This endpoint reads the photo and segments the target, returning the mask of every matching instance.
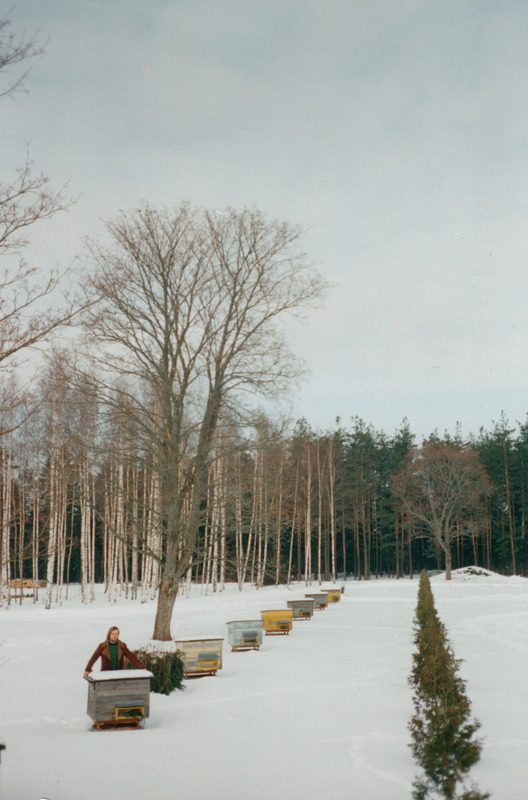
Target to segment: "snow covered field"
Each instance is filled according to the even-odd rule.
[[[290,636],[265,636],[260,652],[230,652],[225,621],[260,617],[260,609],[285,607],[286,601],[319,589],[317,585],[238,590],[231,584],[224,592],[206,595],[197,586],[189,598],[177,598],[172,630],[175,638],[224,635],[224,666],[217,676],[186,681],[186,690],[167,696],[151,695],[151,715],[141,730],[93,732],[86,713],[87,683],[81,678],[86,661],[111,624],[119,625],[122,639],[133,649],[146,643],[152,631],[155,605],[122,599],[112,606],[101,593],[93,605],[82,606],[75,586],[62,606],[48,611],[28,600],[0,613],[0,736],[7,745],[0,768],[1,800],[145,800],[210,800],[245,800],[349,798],[356,800],[409,800],[415,767],[408,745],[407,723],[413,707],[407,680],[411,665],[413,620],[418,580],[347,581],[343,601],[315,614],[311,621],[297,621]],[[464,659],[462,670],[475,715],[482,721],[483,755],[471,776],[497,800],[525,800],[528,794],[528,579],[469,575],[458,572],[450,584],[441,575],[431,579],[437,607],[458,657]]]

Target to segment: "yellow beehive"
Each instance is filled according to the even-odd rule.
[[[329,590],[325,590],[327,594],[329,603],[335,603],[340,601],[341,599],[341,590],[339,589],[327,589]]]
[[[292,609],[281,609],[279,610],[267,610],[261,611],[262,625],[266,635],[273,634],[281,634],[288,635],[293,626],[293,613]]]

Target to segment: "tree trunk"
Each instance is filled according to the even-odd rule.
[[[329,498],[330,528],[331,567],[331,574],[333,582],[337,580],[336,555],[336,518],[335,495],[335,482],[336,478],[335,471],[334,448],[333,435],[329,440],[328,460],[329,470],[329,484],[328,488]],[[345,574],[345,569],[343,566],[343,571]]]
[[[299,462],[297,462],[296,469],[296,474],[294,492],[292,515],[290,543],[287,578],[287,585],[290,584],[292,576],[293,554],[293,550],[295,538],[295,533],[297,517],[298,487],[299,475]]]
[[[276,526],[276,537],[275,554],[276,558],[275,569],[275,585],[278,585],[280,581],[281,567],[281,542],[282,520],[283,492],[283,460],[284,456],[283,451],[281,448],[279,465],[278,488],[278,502]]]
[[[318,511],[317,534],[317,575],[318,583],[322,584],[322,490],[322,480],[320,456],[320,442],[318,439],[316,450],[317,483],[318,498]]]
[[[516,558],[515,537],[514,516],[510,494],[509,475],[506,446],[505,440],[503,443],[506,495],[510,544],[510,548],[512,564],[512,576],[517,574]]]
[[[12,455],[11,451],[12,441],[11,433],[7,438],[7,447],[5,441],[5,435],[2,431],[2,480],[3,478],[2,497],[1,543],[0,550],[0,598],[2,603],[9,605],[11,594],[10,586],[11,576],[10,528],[11,518],[12,490]]]
[[[162,579],[159,586],[157,606],[154,626],[153,639],[163,641],[169,641],[172,639],[171,632],[171,621],[173,609],[178,591],[178,582],[170,581]]]
[[[310,451],[309,446],[306,448],[307,464],[306,489],[305,527],[305,553],[304,580],[307,585],[311,583],[312,568],[311,539],[311,496],[312,492],[311,483],[311,466]]]
[[[445,562],[446,580],[451,580],[452,562],[452,557],[450,547],[444,548]]]

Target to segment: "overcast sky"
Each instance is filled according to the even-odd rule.
[[[307,381],[292,399],[293,417],[305,416],[316,429],[330,427],[338,414],[345,423],[356,415],[391,434],[406,416],[416,435],[453,430],[458,420],[465,435],[488,426],[504,411],[511,420],[525,421],[528,410],[528,270],[528,2],[522,0],[149,0],[20,0],[10,13],[14,31],[47,40],[45,55],[35,60],[26,84],[29,93],[2,100],[1,176],[8,176],[23,161],[27,141],[36,166],[80,198],[72,211],[35,231],[30,259],[42,266],[70,261],[80,249],[82,237],[102,232],[102,220],[141,204],[176,206],[183,198],[206,208],[257,206],[277,218],[304,226],[303,248],[332,285],[323,308],[311,313],[307,324],[290,326],[291,345],[309,366]]]

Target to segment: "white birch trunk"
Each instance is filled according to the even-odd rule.
[[[146,536],[147,550],[143,553],[142,566],[142,601],[155,598],[160,572],[160,561],[162,553],[162,539],[160,530],[161,494],[160,478],[155,469],[150,477],[150,488],[148,499],[147,525]]]
[[[331,573],[333,582],[337,581],[336,556],[336,524],[335,501],[335,488],[336,476],[334,454],[334,440],[332,435],[329,439],[328,456],[329,490],[330,535],[331,557]]]
[[[282,521],[283,491],[283,452],[281,448],[279,467],[278,482],[278,501],[276,525],[276,549],[275,547],[276,558],[275,584],[278,585],[280,581],[281,559],[281,543]]]
[[[318,518],[317,529],[318,533],[317,550],[317,561],[318,583],[322,584],[322,490],[322,475],[320,455],[320,442],[318,439],[316,452],[317,456],[317,470],[318,492]]]
[[[299,472],[299,463],[297,463],[296,470],[296,476],[294,492],[294,501],[292,518],[290,543],[287,579],[287,585],[289,585],[291,581],[292,564],[293,554],[293,547],[295,538],[295,534],[297,518],[298,496]]]
[[[311,529],[312,525],[311,506],[311,495],[312,491],[311,482],[311,463],[310,450],[309,445],[306,447],[307,461],[306,490],[305,525],[305,556],[304,577],[306,585],[311,583],[312,565],[311,542]]]
[[[2,431],[1,439],[2,445],[2,475],[3,479],[2,494],[2,509],[0,559],[0,598],[3,605],[9,605],[11,597],[11,545],[10,541],[11,529],[12,485],[12,438],[10,434],[6,436]]]
[[[58,506],[57,475],[57,468],[59,445],[58,441],[59,437],[58,428],[57,411],[55,407],[52,410],[52,422],[50,456],[49,483],[49,528],[46,573],[46,585],[45,608],[50,610],[52,601],[53,583],[54,582],[58,543],[60,518]]]
[[[61,606],[63,597],[66,550],[67,514],[67,483],[64,468],[63,446],[60,447],[59,467],[56,475],[57,483],[57,511],[58,515],[57,526],[57,557],[56,580],[56,602]]]
[[[139,469],[134,465],[132,473],[132,500],[131,523],[131,545],[132,549],[131,558],[131,589],[132,599],[136,599],[139,581],[138,537],[139,515]]]
[[[34,589],[33,596],[33,601],[35,604],[38,600],[39,584],[39,552],[40,530],[40,500],[38,476],[38,460],[36,470],[33,479],[32,528],[32,544],[31,548],[32,562],[32,577]]]

